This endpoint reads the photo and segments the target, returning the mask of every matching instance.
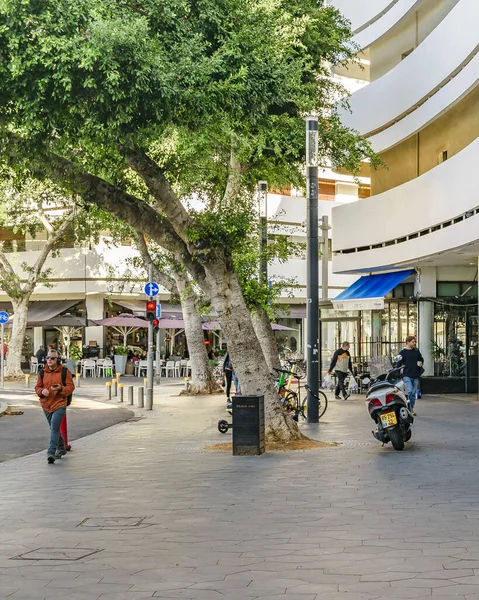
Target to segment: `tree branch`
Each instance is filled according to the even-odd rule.
[[[154,280],[174,294],[179,294],[174,279],[156,266],[150,254],[144,235],[136,231],[135,230],[134,236],[136,243],[146,269],[148,271],[149,266],[151,265],[153,269],[153,276]]]
[[[1,288],[11,297],[17,296],[24,291],[23,290],[20,279],[11,266],[3,250],[0,250],[0,277],[2,281]]]
[[[238,196],[241,188],[243,170],[243,167],[238,158],[237,155],[239,148],[239,143],[235,135],[232,135],[231,140],[231,147],[228,178],[224,194],[222,198],[220,208],[225,209],[230,209]]]
[[[201,264],[193,259],[185,242],[177,232],[178,222],[173,228],[170,218],[166,218],[158,213],[153,207],[137,197],[127,193],[106,181],[83,170],[72,162],[52,152],[44,153],[42,163],[32,162],[29,166],[38,180],[48,177],[82,198],[84,202],[96,205],[111,213],[127,222],[133,229],[146,234],[158,244],[172,253],[181,264],[182,262],[198,282],[205,281],[205,271]],[[14,165],[24,158],[25,146],[25,141],[16,135],[10,134],[2,139],[2,154]],[[186,212],[180,203],[183,213],[187,216]]]
[[[43,267],[49,255],[53,248],[62,238],[65,234],[69,226],[73,223],[75,217],[75,213],[72,209],[72,211],[63,215],[62,222],[58,228],[54,229],[53,225],[44,217],[50,227],[48,231],[52,230],[53,231],[43,247],[29,274],[25,290],[32,294],[40,276]]]
[[[176,194],[172,189],[170,184],[163,171],[156,162],[149,157],[146,153],[137,148],[134,149],[123,147],[120,149],[124,154],[129,165],[143,180],[146,184],[151,194],[157,202],[158,208],[165,214],[178,235],[187,243],[185,232],[191,223],[187,212]]]

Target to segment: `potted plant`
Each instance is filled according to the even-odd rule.
[[[131,361],[133,360],[128,360],[126,364],[125,371],[125,375],[134,375],[135,369],[135,362]]]
[[[78,361],[82,360],[83,353],[81,348],[77,345],[70,345],[68,351],[67,367],[72,373],[74,377],[77,372],[77,367]]]
[[[127,361],[128,349],[127,347],[121,345],[117,345],[114,350],[114,361],[115,365],[116,373],[120,373],[121,375],[125,374],[125,369]]]

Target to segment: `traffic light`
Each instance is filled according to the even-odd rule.
[[[150,300],[146,302],[146,317],[148,321],[152,321],[156,319],[156,302],[151,300]]]
[[[159,329],[159,320],[156,318],[155,318],[152,323],[153,324],[154,332],[155,333],[157,333]]]

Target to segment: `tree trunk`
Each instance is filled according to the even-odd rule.
[[[269,369],[254,329],[249,311],[245,303],[236,273],[228,267],[227,260],[218,259],[205,264],[206,276],[206,283],[212,303],[217,312],[219,321],[227,340],[229,353],[241,386],[242,393],[248,395],[263,395],[265,400],[266,433],[269,440],[286,443],[292,440],[305,438],[300,432],[295,421],[283,412],[278,394],[274,387]]]
[[[190,395],[198,395],[216,393],[222,391],[214,380],[211,369],[209,365],[207,349],[204,343],[204,337],[201,319],[195,304],[195,297],[187,289],[188,281],[180,276],[175,276],[175,281],[180,295],[183,317],[185,325],[185,335],[187,340],[189,355],[191,362],[191,380],[188,392],[183,392]]]
[[[271,326],[270,318],[264,308],[260,307],[256,307],[251,313],[253,325],[269,369],[270,373],[274,373],[274,369],[281,367],[278,348],[274,332]]]
[[[12,333],[8,347],[7,358],[5,368],[5,377],[12,379],[24,378],[24,374],[21,368],[21,357],[27,323],[28,306],[30,294],[19,299],[13,298],[11,300],[13,305],[14,315],[12,329]]]

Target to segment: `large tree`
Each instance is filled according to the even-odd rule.
[[[229,350],[245,393],[265,395],[268,435],[284,441],[300,435],[295,424],[284,417],[241,290],[231,253],[248,231],[248,216],[257,179],[267,179],[272,185],[301,184],[300,166],[304,155],[304,115],[314,113],[319,115],[320,155],[354,172],[365,154],[375,159],[368,144],[356,134],[342,127],[334,108],[340,89],[328,76],[327,62],[349,61],[355,51],[349,44],[350,30],[337,11],[313,0],[183,0],[112,2],[105,0],[4,0],[0,5],[0,104],[2,108],[3,142],[0,151],[20,173],[22,166],[40,175],[47,175],[90,202],[114,213],[172,253],[211,300],[228,341]],[[189,211],[184,199],[194,197],[203,201],[203,211]]]
[[[48,279],[51,274],[51,269],[44,269],[45,263],[71,228],[75,215],[74,205],[59,194],[56,189],[46,187],[33,180],[27,180],[19,191],[6,179],[0,189],[0,225],[11,229],[22,240],[28,233],[33,237],[44,231],[47,235],[47,239],[41,242],[41,247],[33,264],[18,260],[23,254],[6,252],[8,240],[0,243],[0,287],[8,296],[12,304],[14,315],[5,368],[5,377],[10,378],[23,378],[21,364],[22,350],[27,323],[29,301],[39,283],[48,284]],[[20,250],[12,247],[8,250]]]

